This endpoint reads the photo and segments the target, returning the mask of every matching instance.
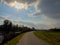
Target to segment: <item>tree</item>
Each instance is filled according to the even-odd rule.
[[[11,21],[7,20],[4,20],[4,25],[11,25],[12,24]]]
[[[34,29],[36,28],[32,27],[33,30],[36,30]]]
[[[4,31],[10,31],[12,27],[12,22],[8,20],[4,20],[4,25],[3,23]]]

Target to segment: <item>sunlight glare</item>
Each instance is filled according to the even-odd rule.
[[[20,9],[27,9],[28,5],[27,3],[20,3],[16,1],[9,3],[9,6],[13,7],[19,10]]]

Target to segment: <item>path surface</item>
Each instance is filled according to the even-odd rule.
[[[34,32],[29,32],[27,33],[23,36],[21,40],[18,40],[20,41],[16,44],[19,45],[50,45],[48,43],[36,37],[33,33]]]

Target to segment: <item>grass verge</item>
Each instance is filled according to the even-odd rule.
[[[16,45],[20,39],[21,39],[24,34],[21,34],[19,35],[6,43],[3,45]]]
[[[33,33],[39,38],[51,44],[52,45],[60,45],[60,32],[50,32],[42,31],[38,31]]]

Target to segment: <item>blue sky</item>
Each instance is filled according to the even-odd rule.
[[[8,19],[8,20],[11,20],[14,23],[19,25],[26,25],[26,26],[34,27],[40,29],[54,28],[54,27],[57,27],[60,28],[60,25],[59,25],[60,24],[60,9],[59,8],[60,7],[59,5],[60,5],[60,3],[59,3],[60,1],[59,0],[54,0],[52,1],[52,0],[49,1],[49,0],[46,0],[44,1],[44,0],[0,0],[0,24],[2,24],[2,22],[3,20]],[[57,5],[58,5],[58,6]],[[56,6],[57,6],[57,7]]]

